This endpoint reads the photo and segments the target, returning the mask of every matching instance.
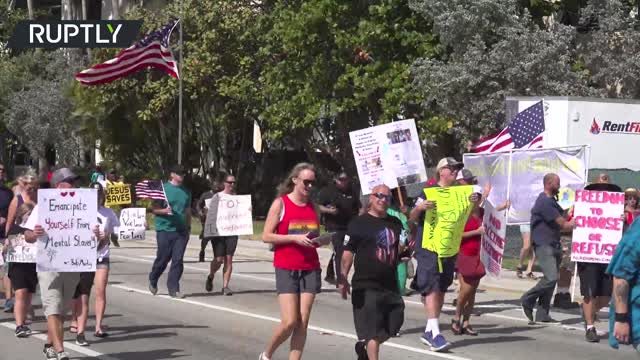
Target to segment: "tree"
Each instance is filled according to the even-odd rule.
[[[424,96],[424,107],[453,120],[452,129],[463,149],[469,140],[475,140],[480,136],[491,134],[505,126],[505,97],[513,95],[528,96],[563,96],[600,95],[599,91],[589,86],[587,72],[580,68],[574,45],[576,41],[576,29],[556,23],[551,29],[542,28],[534,22],[526,9],[520,8],[516,0],[501,1],[479,0],[472,2],[461,0],[411,0],[411,7],[434,23],[434,32],[447,50],[442,56],[436,59],[427,58],[416,61],[413,69],[415,89]]]
[[[603,89],[608,97],[635,98],[640,97],[640,33],[638,29],[639,23],[636,17],[637,8],[631,2],[616,0],[590,0],[588,6],[583,10],[580,24],[586,31],[580,38],[577,48],[584,65],[590,71],[591,79],[599,88]]]
[[[240,163],[241,151],[227,151],[230,146],[236,150],[244,128],[252,125],[257,116],[256,104],[260,104],[256,86],[258,71],[254,70],[257,34],[250,32],[255,30],[256,9],[252,2],[224,0],[215,2],[185,1],[184,49],[177,48],[175,34],[172,46],[177,59],[180,51],[184,51],[183,79],[184,89],[184,110],[183,138],[185,161],[189,168],[195,167],[207,170],[211,161],[208,155],[213,151],[215,167],[225,163],[230,166]],[[177,160],[177,80],[152,68],[105,85],[90,87],[76,85],[74,92],[75,116],[85,122],[95,138],[100,140],[102,150],[109,158],[116,159],[129,168],[139,168],[144,173],[158,173]],[[178,4],[173,3],[157,14],[138,8],[125,16],[144,20],[144,31],[152,31],[167,23],[172,15],[178,13]],[[112,58],[116,53],[112,50],[94,51],[96,63]]]
[[[265,38],[260,54],[267,62],[260,78],[266,108],[262,114],[271,141],[282,141],[294,146],[304,148],[311,157],[319,151],[329,154],[343,167],[355,173],[348,132],[354,130],[407,117],[428,117],[418,105],[419,101],[411,87],[409,68],[414,59],[421,57],[430,58],[436,51],[436,43],[430,33],[430,25],[419,18],[410,10],[405,1],[389,0],[376,2],[324,0],[279,2],[262,22]]]
[[[61,51],[40,51],[26,53],[13,58],[1,65],[11,69],[13,79],[18,81],[22,87],[11,92],[8,96],[4,111],[4,118],[7,129],[18,138],[20,142],[28,148],[34,158],[40,159],[40,175],[47,174],[48,166],[46,159],[48,149],[55,149],[58,160],[67,165],[75,165],[79,156],[77,139],[75,135],[75,127],[67,121],[71,110],[71,105],[66,96],[69,78],[73,72],[74,67],[69,65],[71,60]]]

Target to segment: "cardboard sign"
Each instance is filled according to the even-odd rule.
[[[384,184],[392,188],[423,182],[427,180],[422,151],[414,120],[410,119],[380,125],[355,131],[349,133],[351,143],[363,194],[370,194],[372,189],[377,185]]]
[[[37,242],[37,272],[88,272],[95,271],[96,267],[98,242],[93,234],[92,228],[97,224],[97,189],[39,189],[38,194],[38,222],[44,229],[47,235],[39,238]]]
[[[253,235],[253,229],[252,208],[250,195],[229,195],[218,193],[213,197],[209,207],[205,224],[204,235],[206,237],[243,235]]]
[[[499,277],[501,270],[501,266],[504,252],[506,237],[506,210],[497,211],[490,202],[486,201],[484,205],[484,212],[483,225],[485,229],[485,233],[482,237],[482,243],[480,255],[481,260],[485,267],[487,274],[494,277]]]
[[[573,232],[571,255],[571,260],[577,262],[609,263],[622,236],[624,221],[620,218],[624,211],[625,197],[624,193],[581,190],[577,190],[575,196],[576,201],[574,212],[576,227]]]
[[[422,247],[428,250],[436,253],[441,257],[448,257],[455,256],[459,251],[463,231],[471,210],[472,205],[469,198],[473,191],[473,186],[454,186],[452,187],[435,187],[423,189],[427,200],[435,202],[435,208],[426,212],[422,242]]]
[[[145,240],[146,232],[146,208],[126,208],[121,210],[120,217],[120,225],[116,231],[119,240]]]
[[[128,205],[132,203],[131,196],[130,185],[108,185],[105,192],[106,201],[105,206],[109,207],[117,205]]]
[[[8,236],[8,246],[6,256],[6,262],[11,263],[36,263],[37,257],[37,243],[28,243],[25,239],[24,234],[17,234]]]

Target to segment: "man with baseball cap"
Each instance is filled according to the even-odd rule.
[[[67,360],[70,356],[64,351],[63,340],[63,334],[64,317],[70,308],[73,296],[81,274],[77,272],[38,272],[38,281],[40,288],[44,314],[47,319],[48,334],[47,339],[43,352],[46,359]],[[62,168],[57,170],[52,174],[50,182],[52,187],[59,189],[67,189],[74,188],[78,177],[68,168]],[[33,243],[39,238],[48,236],[38,221],[38,206],[35,206],[25,225],[24,223],[26,241]],[[98,227],[93,231],[99,239],[100,235]]]
[[[157,255],[149,276],[149,290],[154,295],[158,293],[157,282],[171,260],[171,265],[167,281],[168,294],[174,298],[183,298],[184,296],[180,291],[180,279],[184,270],[183,259],[191,229],[191,194],[182,186],[185,172],[181,164],[171,167],[169,180],[163,184],[166,197],[166,201],[158,201],[154,202],[152,211],[155,216],[155,226],[157,237]]]
[[[423,343],[429,346],[432,351],[442,351],[451,346],[446,340],[439,330],[439,318],[444,301],[444,295],[448,288],[452,284],[455,270],[456,256],[446,257],[441,257],[436,253],[422,247],[423,228],[425,213],[435,207],[434,202],[428,200],[423,192],[416,201],[416,207],[410,212],[410,221],[414,223],[417,230],[416,237],[415,255],[417,260],[416,277],[416,290],[422,294],[427,318],[427,325],[421,339]],[[448,157],[440,160],[436,168],[436,184],[426,187],[447,187],[455,185],[459,173],[464,166],[462,162],[457,161],[453,158]],[[479,194],[475,193],[471,195],[470,200],[474,202],[481,200]]]

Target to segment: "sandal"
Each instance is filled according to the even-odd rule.
[[[94,333],[94,337],[99,338],[104,338],[108,337],[109,334],[106,332],[101,331],[97,331]]]
[[[524,278],[523,273],[525,269],[524,267],[516,267],[516,274],[518,278],[522,279]]]
[[[474,336],[478,336],[478,332],[474,330],[471,326],[472,325],[467,325],[462,328],[462,333],[467,335]]]
[[[528,279],[533,280],[538,280],[538,277],[532,272],[530,272],[526,275]]]
[[[451,329],[454,335],[462,335],[463,331],[463,330],[461,327],[460,320],[451,319]]]

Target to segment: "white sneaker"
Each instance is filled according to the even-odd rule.
[[[265,356],[264,353],[261,353],[259,356],[258,360],[271,360]]]
[[[64,351],[57,353],[57,356],[58,360],[69,360],[69,358],[70,358],[68,353]]]

